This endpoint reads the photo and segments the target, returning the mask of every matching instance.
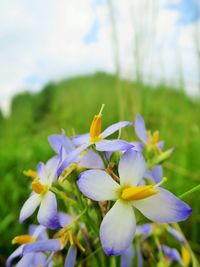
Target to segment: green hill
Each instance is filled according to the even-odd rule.
[[[105,103],[103,122],[103,128],[122,119],[133,121],[136,113],[141,113],[144,117],[149,128],[153,130],[160,129],[160,135],[166,142],[166,147],[175,146],[177,149],[170,161],[165,166],[165,174],[168,178],[167,186],[178,196],[200,182],[200,99],[193,100],[186,96],[183,91],[174,90],[161,85],[154,87],[150,87],[124,80],[120,81],[114,76],[102,73],[89,76],[77,77],[56,83],[50,83],[40,92],[36,94],[26,92],[15,96],[12,101],[10,117],[5,119],[0,112],[0,166],[1,172],[0,201],[1,212],[0,231],[1,235],[0,244],[0,262],[13,250],[10,243],[12,237],[26,230],[26,225],[19,225],[18,220],[20,208],[30,192],[28,187],[29,179],[23,175],[23,170],[30,168],[35,169],[37,161],[46,161],[53,153],[48,145],[47,136],[54,133],[59,133],[62,127],[69,135],[87,132],[93,115],[98,112],[101,104]],[[200,194],[196,192],[185,200],[193,207],[193,214],[189,220],[181,225],[184,229],[195,251],[199,249],[197,242],[200,238],[200,230],[198,226],[200,219]],[[130,140],[134,138],[133,130],[123,130],[123,135]]]

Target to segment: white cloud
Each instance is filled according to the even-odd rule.
[[[102,4],[96,4],[95,9],[93,0],[75,0],[71,1],[63,0],[37,0],[33,1],[19,0],[8,0],[0,3],[0,85],[0,104],[4,110],[8,110],[10,97],[14,94],[25,89],[37,90],[48,81],[60,79],[67,76],[98,70],[106,70],[111,72],[115,70],[111,27],[109,17],[109,12],[106,2]],[[155,0],[148,0],[148,8],[145,0],[123,0],[113,0],[118,35],[121,67],[124,75],[132,77],[135,70],[135,60],[134,56],[135,38],[139,36],[140,40],[139,58],[144,64],[143,70],[145,74],[159,79],[162,74],[159,65],[163,59],[167,79],[176,81],[177,77],[176,55],[178,50],[185,65],[184,73],[190,73],[190,78],[196,83],[196,61],[195,54],[191,51],[194,47],[192,33],[194,29],[193,25],[183,29],[175,25],[178,16],[177,12],[162,9],[163,1],[159,2],[161,6],[155,7]],[[97,16],[100,24],[97,41],[88,45],[83,42],[84,37],[90,29],[93,22]],[[161,11],[157,13],[156,8]]]

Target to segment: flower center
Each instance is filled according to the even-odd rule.
[[[29,243],[37,241],[36,240],[36,238],[32,236],[28,235],[18,235],[20,236],[16,236],[12,241],[12,244],[18,244],[20,245]]]
[[[48,186],[46,185],[42,185],[38,179],[34,179],[34,181],[32,183],[32,188],[35,193],[43,195],[48,191]]]
[[[154,133],[152,135],[150,131],[148,131],[147,134],[149,139],[149,143],[154,146],[158,144],[159,140],[159,131],[152,132]]]
[[[139,200],[147,198],[156,194],[160,191],[155,188],[155,185],[146,185],[142,186],[130,187],[123,189],[121,196],[122,199],[125,200],[130,200],[134,201],[135,200]]]

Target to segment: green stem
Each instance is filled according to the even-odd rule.
[[[180,199],[181,197],[181,199],[194,192],[200,190],[200,184],[196,186],[186,192],[179,196]]]

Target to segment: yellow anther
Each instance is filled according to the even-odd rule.
[[[24,174],[27,176],[33,178],[31,179],[35,179],[37,175],[37,172],[32,170],[32,169],[27,170],[29,171],[24,171]]]
[[[16,236],[12,241],[12,244],[18,244],[20,245],[29,243],[37,241],[36,240],[36,238],[32,236],[28,235],[18,235],[20,236]]]
[[[42,195],[46,193],[48,189],[48,186],[46,185],[42,185],[38,179],[34,179],[34,181],[32,183],[32,188],[34,192],[38,194],[42,194]]]
[[[104,104],[103,104],[100,111],[98,115],[95,115],[91,124],[90,129],[90,141],[92,142],[96,142],[101,140],[103,138],[100,135],[101,131],[102,117],[102,113],[104,106]]]
[[[188,266],[190,262],[190,254],[186,246],[182,246],[181,248],[182,260],[185,266]]]
[[[130,187],[126,188],[122,191],[121,198],[125,200],[139,200],[147,198],[156,194],[160,191],[156,189],[155,188],[153,185],[146,185],[144,186]]]

